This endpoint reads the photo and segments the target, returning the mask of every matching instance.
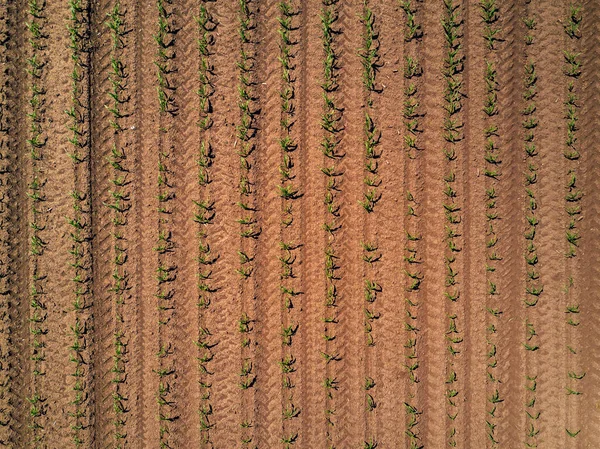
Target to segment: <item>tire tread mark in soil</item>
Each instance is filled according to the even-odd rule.
[[[445,319],[439,312],[444,306],[444,299],[440,294],[440,287],[444,281],[442,267],[444,250],[441,244],[444,238],[443,229],[439,224],[444,222],[443,210],[441,206],[442,196],[442,178],[444,174],[441,168],[444,163],[442,148],[443,142],[440,130],[444,118],[443,99],[440,93],[444,88],[441,74],[443,67],[443,48],[444,42],[443,31],[439,21],[443,15],[442,2],[424,2],[422,5],[423,17],[431,17],[436,19],[423,21],[423,39],[421,59],[423,81],[421,92],[422,132],[423,150],[422,154],[424,174],[422,209],[423,226],[421,232],[431,244],[426,245],[422,253],[424,282],[423,293],[428,300],[424,302],[421,312],[424,318],[422,324],[425,331],[421,338],[422,357],[419,362],[420,366],[422,395],[415,408],[422,411],[420,429],[420,442],[426,448],[445,447],[445,429],[446,415],[438,412],[445,409],[445,389],[443,384],[445,361],[443,345]]]
[[[255,0],[254,21],[256,27],[252,37],[255,59],[255,87],[253,92],[261,111],[256,119],[255,154],[252,180],[254,200],[256,207],[256,219],[261,231],[259,243],[254,245],[253,254],[255,261],[251,278],[254,300],[252,319],[256,322],[255,337],[256,343],[253,362],[256,372],[256,381],[254,396],[256,439],[253,443],[260,448],[275,447],[280,444],[284,447],[283,439],[290,437],[283,434],[282,412],[284,389],[280,365],[282,361],[281,338],[281,318],[283,297],[279,287],[281,270],[279,266],[281,232],[280,224],[285,218],[282,209],[281,199],[277,193],[279,183],[280,149],[278,140],[272,137],[279,135],[281,118],[280,91],[283,78],[277,56],[281,47],[278,17],[278,2],[271,0]]]
[[[169,119],[169,138],[171,142],[171,161],[169,165],[169,185],[174,198],[168,233],[172,233],[173,251],[169,250],[171,256],[170,265],[176,267],[176,276],[173,282],[174,308],[169,328],[170,342],[173,346],[173,363],[177,370],[172,396],[176,406],[176,420],[170,425],[175,447],[189,445],[198,448],[201,444],[199,417],[201,400],[198,388],[194,383],[199,382],[201,378],[196,372],[200,364],[201,355],[194,350],[199,338],[199,317],[202,313],[198,305],[200,280],[198,276],[199,264],[191,262],[198,257],[199,237],[200,227],[190,225],[195,216],[190,211],[202,213],[202,209],[194,206],[193,199],[199,203],[210,200],[200,197],[199,178],[199,103],[198,99],[200,55],[198,50],[199,26],[195,19],[201,14],[198,0],[189,0],[181,3],[173,3],[172,15],[173,33],[169,39],[174,39],[170,79],[173,83],[176,112]]]
[[[214,157],[211,167],[212,179],[211,186],[215,203],[215,210],[220,212],[215,215],[211,252],[216,259],[214,266],[214,287],[218,293],[215,302],[215,313],[208,315],[206,319],[213,319],[213,344],[217,344],[211,381],[212,387],[214,426],[211,439],[225,447],[236,447],[241,437],[238,406],[240,390],[237,365],[231,361],[239,359],[239,335],[235,328],[239,318],[238,292],[237,255],[231,248],[237,248],[239,244],[239,226],[235,221],[238,215],[238,207],[234,205],[239,199],[238,190],[231,187],[239,184],[239,172],[231,167],[239,167],[239,158],[236,154],[237,145],[234,125],[238,119],[237,104],[237,83],[238,71],[231,55],[239,55],[238,22],[238,10],[225,3],[217,2],[211,10],[216,25],[214,54],[211,58],[215,73],[213,80],[214,92],[212,97],[214,104],[214,123],[211,127],[211,143],[214,148]]]
[[[90,9],[91,48],[89,73],[90,85],[89,101],[90,171],[91,194],[90,205],[92,211],[91,228],[92,242],[91,255],[94,280],[91,285],[91,294],[95,300],[91,306],[94,329],[94,349],[91,356],[92,371],[95,379],[92,405],[95,418],[92,431],[96,435],[95,442],[104,447],[110,445],[114,438],[114,427],[111,415],[113,408],[112,395],[114,391],[114,385],[111,381],[112,355],[115,330],[114,295],[110,293],[112,269],[109,254],[113,254],[112,223],[112,210],[104,205],[110,196],[108,179],[114,174],[108,161],[115,138],[114,131],[111,127],[109,113],[105,105],[109,103],[109,74],[112,55],[111,37],[106,24],[108,14],[113,5],[113,0],[107,0]]]
[[[501,29],[502,42],[497,42],[497,68],[499,84],[498,100],[499,110],[500,151],[502,156],[503,175],[501,179],[500,218],[498,232],[503,258],[499,265],[498,287],[503,297],[504,313],[502,326],[499,331],[499,351],[502,362],[500,369],[500,375],[504,383],[502,396],[505,402],[500,418],[498,434],[502,445],[512,447],[522,444],[523,438],[513,431],[521,420],[523,369],[522,348],[522,324],[518,318],[521,314],[521,302],[522,286],[513,280],[524,280],[526,275],[522,262],[522,243],[512,236],[518,236],[522,231],[522,210],[510,204],[512,200],[521,197],[523,190],[521,185],[523,169],[522,142],[515,138],[521,131],[520,121],[521,111],[513,105],[522,104],[522,75],[514,66],[514,61],[519,61],[519,56],[525,53],[523,34],[523,15],[517,4],[508,1],[499,12],[501,19],[497,27]]]
[[[381,316],[375,327],[376,352],[373,362],[375,373],[374,379],[377,385],[377,416],[372,431],[381,447],[392,447],[404,437],[404,402],[413,402],[408,399],[403,365],[405,361],[399,357],[400,345],[406,344],[403,333],[397,334],[404,324],[405,285],[399,273],[399,262],[404,254],[403,239],[396,237],[403,234],[406,226],[406,206],[402,200],[410,188],[407,184],[405,150],[402,144],[402,119],[400,114],[392,113],[398,106],[404,103],[403,55],[408,45],[404,43],[404,28],[397,25],[403,18],[396,2],[386,4],[373,3],[372,7],[378,24],[380,56],[376,87],[382,91],[375,99],[377,126],[381,133],[381,141],[377,148],[380,156],[378,168],[381,182],[381,198],[376,207],[379,218],[377,226],[373,228],[374,240],[377,250],[363,252],[363,257],[371,258],[378,271],[375,279],[381,283],[382,289],[377,298],[378,306]],[[415,185],[419,182],[415,177]]]
[[[567,86],[562,74],[556,67],[562,67],[563,55],[561,49],[562,45],[556,45],[556,36],[565,36],[562,27],[555,19],[564,16],[561,8],[555,3],[538,8],[539,36],[538,40],[539,46],[532,50],[532,58],[539,63],[536,69],[538,76],[538,125],[536,129],[536,140],[539,135],[540,168],[538,172],[540,217],[538,253],[540,261],[539,266],[546,299],[538,304],[539,310],[540,358],[554,361],[540,372],[536,384],[536,402],[543,411],[539,419],[540,437],[548,447],[565,447],[561,443],[564,439],[564,406],[564,370],[565,344],[562,335],[564,328],[564,315],[557,305],[560,301],[564,284],[564,233],[562,213],[564,209],[564,194],[559,187],[564,177],[563,168],[563,155],[558,151],[554,151],[555,142],[560,142],[564,127],[563,114],[564,92],[555,86]]]
[[[210,334],[211,325],[204,315],[208,315],[214,293],[210,277],[200,277],[200,273],[209,273],[212,257],[207,231],[216,212],[207,186],[210,178],[209,170],[212,156],[207,131],[211,123],[209,106],[200,104],[199,98],[204,94],[205,102],[209,102],[210,92],[210,52],[214,24],[204,2],[193,1],[177,6],[173,12],[175,41],[173,48],[176,58],[172,60],[171,76],[177,89],[174,93],[176,112],[169,129],[174,158],[170,171],[172,175],[170,185],[175,193],[172,220],[173,243],[178,252],[177,275],[174,281],[175,313],[172,319],[171,339],[175,352],[174,362],[178,371],[174,399],[177,406],[177,417],[172,426],[176,446],[187,444],[203,447],[210,447],[211,412],[210,383],[210,362],[213,356]],[[202,38],[206,41],[201,54],[200,49]],[[195,346],[199,348],[197,352],[190,349]],[[188,226],[194,220],[198,225]],[[202,172],[205,182],[200,183]]]
[[[364,327],[362,265],[360,242],[363,226],[362,208],[358,202],[363,199],[363,188],[362,177],[363,167],[362,140],[364,123],[362,65],[357,52],[363,45],[363,32],[361,19],[363,3],[356,1],[338,3],[340,34],[335,37],[339,44],[339,55],[340,67],[338,105],[344,113],[340,144],[344,156],[339,166],[344,175],[337,198],[340,205],[340,229],[336,255],[339,266],[339,291],[341,300],[338,305],[340,329],[336,339],[336,348],[340,358],[336,375],[339,380],[338,400],[336,404],[337,443],[340,447],[361,446],[365,440],[366,412],[366,399],[363,391],[364,381],[365,346],[363,331]]]
[[[69,257],[72,240],[68,237],[73,230],[65,218],[72,215],[72,206],[68,200],[75,176],[68,153],[70,135],[67,126],[68,118],[64,111],[70,106],[72,89],[71,77],[72,71],[72,60],[68,49],[70,41],[66,28],[68,8],[62,3],[46,2],[43,14],[47,21],[44,27],[47,38],[43,51],[47,58],[41,83],[45,98],[41,103],[40,114],[46,117],[42,125],[46,132],[44,148],[40,150],[42,154],[41,174],[46,180],[42,188],[44,199],[37,207],[47,215],[44,224],[45,232],[39,231],[44,247],[39,259],[39,269],[48,276],[42,283],[45,298],[47,334],[45,338],[45,372],[44,376],[47,420],[42,432],[44,436],[42,445],[65,447],[74,442],[67,413],[61,411],[71,409],[71,403],[79,400],[72,395],[79,393],[66,381],[71,379],[73,365],[69,363],[70,357],[66,349],[72,346],[75,332],[70,327],[69,313],[73,309],[72,302],[73,283]],[[84,393],[78,396],[83,400]],[[30,319],[36,318],[34,313]]]
[[[486,223],[486,202],[484,201],[486,188],[485,161],[482,155],[485,145],[483,105],[486,94],[484,79],[485,73],[485,44],[483,39],[481,5],[472,3],[467,5],[465,16],[465,67],[463,79],[466,102],[464,121],[464,155],[463,159],[464,175],[464,220],[462,237],[464,258],[462,296],[465,300],[463,328],[464,334],[464,365],[470,367],[462,373],[465,390],[464,403],[464,448],[478,447],[489,443],[488,428],[485,423],[488,419],[487,378],[488,361],[484,356],[489,350],[488,339],[480,336],[489,332],[486,324],[488,317],[483,303],[487,302],[487,278],[488,250],[486,244],[489,238]],[[469,150],[476,147],[476,151]]]
[[[147,3],[140,0],[129,0],[131,9],[135,14],[131,31],[134,54],[132,77],[136,85],[134,117],[136,139],[133,147],[135,176],[133,189],[136,202],[133,206],[132,221],[135,225],[136,247],[133,276],[135,293],[134,309],[128,316],[133,320],[129,325],[137,331],[129,342],[135,352],[130,353],[135,369],[131,376],[135,393],[131,401],[134,420],[129,437],[140,442],[140,448],[146,442],[161,442],[161,436],[157,395],[158,384],[156,376],[160,365],[157,355],[160,349],[161,328],[157,297],[157,269],[155,264],[142,262],[157,260],[155,252],[156,236],[155,232],[144,232],[144,223],[155,230],[160,216],[156,201],[156,188],[158,176],[159,152],[162,148],[160,139],[159,102],[157,95],[157,69],[154,64],[157,59],[156,43],[153,36],[158,31],[158,3]]]
[[[300,275],[302,298],[302,321],[299,325],[295,340],[300,343],[298,362],[302,385],[299,418],[301,422],[300,435],[297,443],[298,447],[323,447],[322,442],[327,440],[325,423],[323,413],[326,408],[323,382],[326,368],[318,351],[323,346],[321,313],[326,288],[323,270],[325,235],[321,226],[325,211],[322,204],[325,178],[320,171],[324,157],[320,147],[319,137],[323,132],[319,125],[322,98],[319,84],[323,77],[323,55],[320,16],[314,12],[321,10],[321,0],[310,0],[302,3],[299,20],[301,45],[297,56],[298,76],[297,123],[295,127],[299,144],[297,171],[303,197],[300,207],[301,223]]]

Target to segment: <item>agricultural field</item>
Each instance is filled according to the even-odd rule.
[[[600,56],[600,0],[2,0],[0,14],[0,446],[11,448],[389,449],[495,448],[600,449]]]

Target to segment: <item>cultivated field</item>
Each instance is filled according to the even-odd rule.
[[[600,0],[238,0],[2,0],[0,10],[0,445],[12,448],[426,449],[459,448],[600,448],[600,20]]]

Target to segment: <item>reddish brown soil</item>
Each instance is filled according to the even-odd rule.
[[[160,112],[157,90],[159,10],[154,0],[80,0],[83,51],[76,81],[67,25],[71,24],[68,2],[46,1],[38,18],[29,13],[32,2],[8,0],[0,4],[0,446],[19,448],[110,447],[231,448],[502,448],[535,447],[551,449],[600,447],[600,306],[596,298],[600,289],[600,127],[600,0],[582,0],[578,38],[565,34],[570,5],[558,0],[498,1],[497,20],[488,26],[500,30],[492,48],[486,47],[480,0],[451,0],[458,14],[460,109],[450,117],[461,125],[454,144],[444,139],[447,50],[441,20],[448,15],[443,0],[408,2],[422,33],[406,40],[407,16],[400,1],[369,0],[377,59],[374,91],[363,85],[364,3],[359,1],[292,0],[289,81],[282,74],[281,4],[273,0],[248,0],[249,28],[245,44],[240,37],[240,1],[164,0],[168,30],[167,111]],[[338,87],[327,94],[337,107],[336,159],[323,156],[324,66],[322,18],[327,8],[335,15],[331,44],[337,59],[333,71]],[[365,113],[372,119],[376,138],[375,190],[380,197],[369,214],[360,204],[366,192]],[[290,181],[297,193],[290,200],[281,195],[282,136],[292,139]],[[566,159],[568,83],[573,83],[577,159]],[[405,106],[412,88],[417,107],[416,150],[407,150]],[[241,137],[240,75],[247,77],[252,121],[247,140]],[[120,116],[115,119],[110,110],[114,59],[121,60]],[[535,64],[535,111],[525,115],[525,66]],[[72,161],[72,122],[65,110],[78,110],[82,161]],[[494,66],[496,111],[485,115],[487,61]],[[107,14],[119,4],[123,44],[113,48]],[[204,7],[209,15],[207,65],[203,65],[198,43],[203,37],[197,22]],[[490,138],[499,157],[499,176],[486,176],[485,146]],[[565,50],[580,53],[581,75],[565,76]],[[210,146],[207,183],[199,182],[202,143]],[[41,130],[40,158],[31,158],[32,122]],[[405,78],[407,58],[417,58],[421,72]],[[330,180],[338,215],[328,212],[325,199]],[[530,286],[543,286],[535,305],[525,306]],[[201,107],[202,76],[206,76],[210,107]],[[32,21],[42,28],[37,48],[30,43]],[[575,257],[568,257],[567,234],[575,229]],[[81,242],[74,241],[73,214],[81,218]],[[209,204],[210,218],[201,224],[197,214],[202,203]],[[529,157],[524,150],[528,133],[538,152]],[[242,48],[251,64],[245,73],[239,66]],[[84,323],[79,347],[74,345],[76,323]],[[287,113],[280,92],[293,89]],[[532,215],[537,220],[534,238],[526,239]],[[327,280],[327,254],[333,254],[332,278]],[[372,300],[364,290],[371,280],[377,284]],[[121,191],[121,212],[109,207]],[[335,290],[335,305],[327,303],[328,287]],[[80,209],[75,211],[73,191],[80,192]],[[31,74],[32,61],[42,63],[38,74]],[[454,204],[453,223],[443,205]],[[537,122],[529,131],[523,125],[530,116]],[[284,327],[296,330],[288,340],[282,336]],[[332,221],[338,227],[329,234],[323,225]],[[325,176],[323,167],[335,167],[335,176]],[[365,241],[378,248],[370,253],[362,248]],[[85,307],[76,311],[76,296],[80,295]],[[83,254],[73,267],[75,246]],[[536,18],[530,31],[523,18]],[[34,200],[38,180],[42,199]],[[241,158],[246,143],[254,150]],[[536,182],[525,184],[533,169]],[[443,156],[450,146],[457,157]],[[36,85],[39,105],[31,100]],[[42,252],[33,251],[39,236]],[[208,117],[213,125],[199,126]]]

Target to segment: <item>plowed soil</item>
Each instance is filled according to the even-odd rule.
[[[344,0],[28,0],[3,0],[0,13],[0,446],[14,448],[379,448],[600,448],[600,76],[600,0]]]

